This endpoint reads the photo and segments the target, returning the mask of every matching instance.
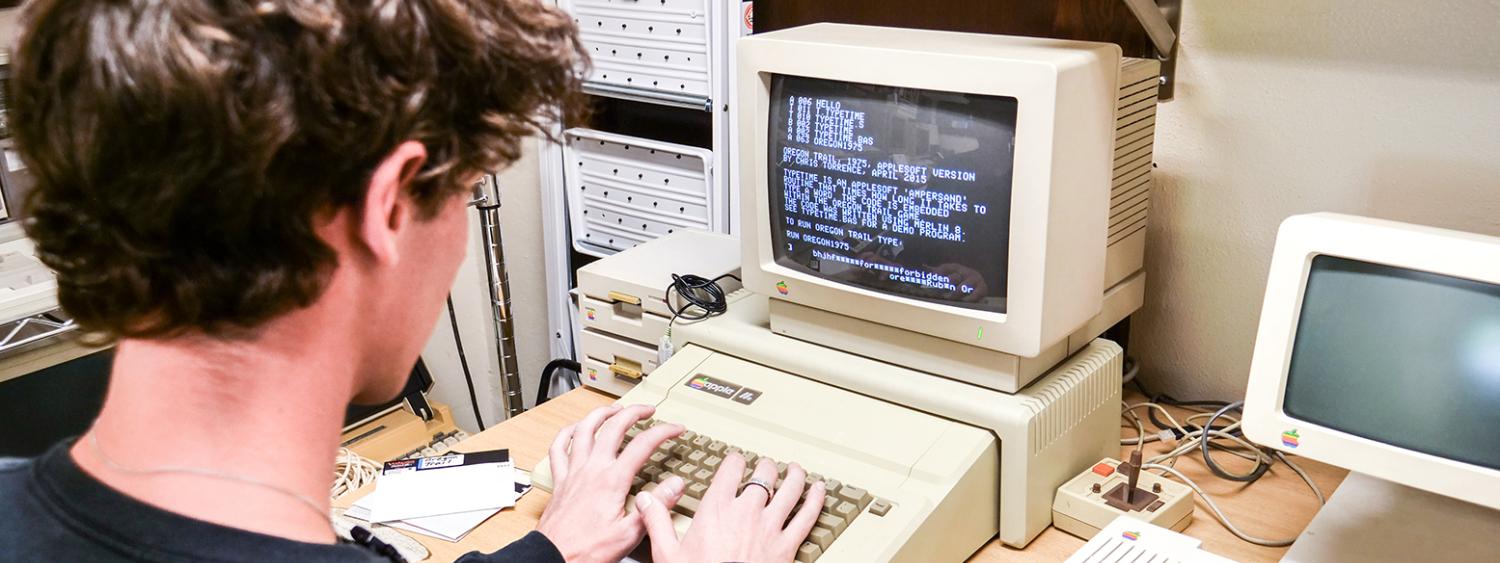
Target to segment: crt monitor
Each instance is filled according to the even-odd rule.
[[[818,24],[756,36],[740,41],[738,72],[744,276],[747,288],[778,300],[1008,354],[1030,357],[1061,341],[1099,313],[1104,286],[1105,241],[1111,179],[1119,48],[1110,44],[829,24]]]
[[[1500,239],[1385,221],[1331,214],[1289,217],[1281,227],[1274,252],[1248,386],[1244,424],[1247,435],[1255,442],[1388,481],[1500,510]]]

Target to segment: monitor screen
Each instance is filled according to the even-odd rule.
[[[1465,463],[1500,469],[1500,286],[1326,255],[1313,258],[1306,284],[1283,401],[1283,410],[1291,417],[1372,440]]]
[[[772,76],[768,159],[771,232],[776,263],[786,268],[849,285],[940,304],[999,313],[1006,312],[1008,249],[1017,99],[1009,97],[945,92],[780,75]]]

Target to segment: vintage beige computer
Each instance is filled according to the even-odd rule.
[[[1005,391],[1015,391],[1140,306],[1140,260],[1107,275],[1108,237],[1115,158],[1120,67],[1119,47],[1110,44],[894,30],[856,26],[816,25],[768,36],[740,52],[740,109],[757,117],[740,121],[744,204],[743,269],[746,287],[771,297],[772,328],[778,332]],[[1090,324],[1098,330],[1073,336]]]
[[[1350,469],[1351,473],[1287,553],[1287,561],[1500,561],[1500,346],[1500,238],[1336,214],[1316,214],[1288,218],[1279,231],[1267,285],[1245,402],[1244,427],[1248,437],[1259,444]]]
[[[676,522],[686,527],[708,482],[728,451],[800,464],[831,485],[824,513],[798,553],[798,561],[961,561],[993,539],[1022,548],[1051,523],[1050,503],[1058,486],[1099,459],[1118,452],[1121,348],[1096,336],[1139,306],[1143,277],[1139,243],[1149,165],[1155,77],[1150,65],[1122,64],[1118,46],[1099,43],[824,24],[745,37],[738,45],[742,270],[746,289],[730,294],[725,314],[672,328],[672,356],[622,396],[621,404],[655,404],[657,420],[684,424],[691,432],[663,446],[636,481],[641,488],[678,474],[690,483]],[[550,483],[545,462],[537,466],[536,483]]]

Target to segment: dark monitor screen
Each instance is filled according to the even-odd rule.
[[[775,261],[783,267],[845,284],[940,304],[1001,313],[1006,311],[1008,251],[1017,99],[1009,97],[944,92],[779,75],[772,77],[769,119],[769,207]]]
[[[1307,280],[1287,378],[1283,410],[1294,418],[1394,446],[1475,465],[1500,469],[1500,286],[1436,274],[1324,255],[1313,258]]]

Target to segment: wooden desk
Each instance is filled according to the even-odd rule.
[[[1248,533],[1267,538],[1290,537],[1301,532],[1316,511],[1317,501],[1291,469],[1279,464],[1258,482],[1248,487],[1212,477],[1197,457],[1183,456],[1177,466],[1214,497],[1233,521]],[[461,442],[454,450],[469,451],[508,448],[520,468],[532,468],[544,457],[556,431],[584,416],[590,409],[611,403],[613,398],[585,388],[570,392]],[[504,510],[473,531],[458,545],[425,536],[413,535],[433,552],[431,561],[450,561],[471,550],[491,552],[524,535],[535,526],[550,495],[535,489],[523,497],[515,508]],[[1275,561],[1282,556],[1286,549],[1261,547],[1238,540],[1217,522],[1200,500],[1194,518],[1185,533],[1204,540],[1204,549],[1240,561]],[[1084,541],[1050,527],[1022,551],[992,541],[970,560],[976,562],[1005,561],[1062,561],[1083,545]],[[1331,494],[1347,473],[1341,469],[1300,458],[1295,460],[1327,494]],[[363,490],[340,499],[337,505],[346,506],[368,491]],[[1148,445],[1147,452],[1162,448],[1158,443]],[[1135,430],[1121,430],[1126,435],[1133,435]],[[1244,469],[1239,465],[1230,465],[1235,471]]]

